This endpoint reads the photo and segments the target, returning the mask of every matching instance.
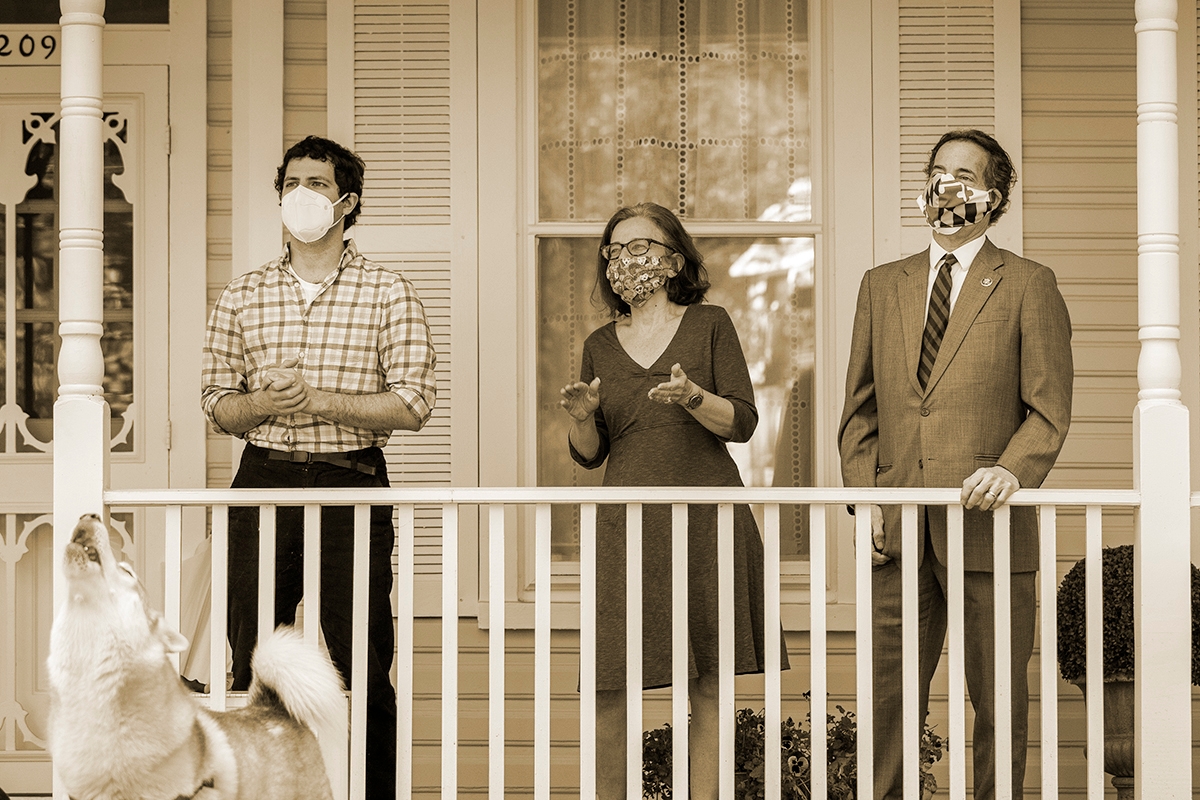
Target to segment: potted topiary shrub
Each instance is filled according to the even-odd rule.
[[[1132,544],[1102,549],[1102,584],[1104,711],[1104,747],[1105,771],[1113,776],[1112,782],[1118,791],[1118,798],[1132,797],[1132,781],[1134,762],[1133,700],[1134,660],[1133,554]],[[1060,671],[1064,679],[1079,686],[1086,696],[1086,617],[1085,594],[1086,559],[1080,559],[1064,577],[1057,594],[1058,654]],[[1200,571],[1193,565],[1191,569],[1192,638],[1192,683],[1200,686]]]
[[[759,798],[765,795],[767,761],[765,757],[765,712],[744,708],[737,711],[734,744],[734,766],[737,798]],[[855,800],[857,787],[855,715],[838,705],[835,714],[827,714],[827,775],[828,797],[837,800]],[[780,767],[782,800],[808,800],[811,796],[811,712],[800,725],[789,717],[781,721]],[[665,800],[672,797],[672,727],[668,724],[643,734],[643,793],[646,798]],[[921,739],[920,758],[922,798],[928,800],[937,789],[937,781],[930,769],[942,756],[946,741],[926,725]]]

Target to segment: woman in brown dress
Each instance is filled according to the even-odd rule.
[[[614,320],[593,332],[585,342],[579,381],[564,386],[560,403],[573,419],[568,439],[572,457],[586,469],[606,463],[605,486],[742,486],[739,472],[724,443],[748,441],[758,422],[751,381],[737,334],[725,309],[702,302],[709,286],[703,260],[678,218],[660,205],[645,203],[617,211],[604,230],[598,260],[596,294],[612,312]],[[718,798],[718,622],[716,506],[689,507],[688,595],[691,797]],[[625,508],[608,504],[597,511],[597,787],[600,798],[625,798],[626,659],[625,654]],[[643,688],[667,687],[671,682],[671,515],[669,505],[643,507]],[[762,542],[748,505],[735,507],[734,564],[734,648],[737,674],[764,671],[763,625]]]

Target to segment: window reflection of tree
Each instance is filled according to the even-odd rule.
[[[713,285],[709,300],[728,309],[737,330],[754,386],[759,425],[749,444],[729,446],[747,486],[813,486],[813,370],[815,355],[813,292],[813,240],[807,237],[760,239],[749,243],[744,239],[705,239],[702,244]],[[783,505],[780,522],[782,557],[806,557],[808,549],[808,524],[806,510]]]
[[[113,179],[124,172],[123,158],[116,142],[109,140],[105,143],[105,195],[104,314],[105,325],[101,345],[105,360],[105,392],[113,417],[119,417],[133,401],[133,374],[134,352],[133,325],[133,224],[132,207]]]
[[[50,420],[57,387],[55,372],[57,305],[55,274],[57,270],[57,215],[55,146],[40,140],[32,142],[26,161],[25,174],[35,176],[37,180],[16,209],[16,280],[13,289],[16,308],[17,404],[31,417],[30,430],[40,441],[49,441],[49,425],[38,426],[36,420]],[[49,120],[51,114],[37,115]]]

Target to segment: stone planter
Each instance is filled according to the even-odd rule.
[[[1132,680],[1113,679],[1105,681],[1103,691],[1104,733],[1104,771],[1112,776],[1112,783],[1117,792],[1118,800],[1133,800],[1133,780],[1135,761],[1134,738],[1134,684]],[[1080,680],[1074,682],[1083,691],[1086,703],[1086,681]]]

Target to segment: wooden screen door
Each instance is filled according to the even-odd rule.
[[[4,67],[0,74],[0,404],[0,783],[7,792],[49,790],[50,774],[45,745],[48,699],[44,669],[52,611],[52,497],[53,407],[57,392],[59,275],[58,266],[58,199],[63,177],[59,168],[60,75],[58,67]],[[105,394],[111,409],[110,485],[114,488],[166,487],[168,472],[168,204],[167,67],[106,67],[104,78],[104,324]],[[112,518],[126,559],[136,564],[151,596],[161,596],[162,538],[148,534],[157,522],[143,514],[114,511]]]

